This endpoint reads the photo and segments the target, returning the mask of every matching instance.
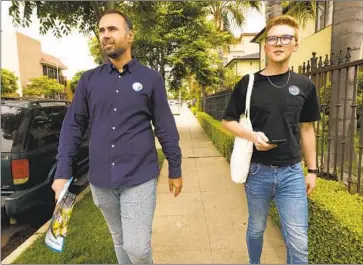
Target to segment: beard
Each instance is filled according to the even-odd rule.
[[[113,59],[117,59],[118,58],[125,53],[126,49],[121,47],[118,48],[110,50],[104,49],[103,49],[106,55],[111,58]]]

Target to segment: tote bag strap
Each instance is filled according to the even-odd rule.
[[[245,117],[248,118],[250,117],[250,105],[251,97],[254,81],[254,74],[252,73],[253,74],[249,74],[249,81],[247,91],[246,97],[245,110]]]

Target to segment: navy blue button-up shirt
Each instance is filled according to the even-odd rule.
[[[61,132],[57,158],[57,167],[55,178],[70,178],[72,174],[72,163],[77,155],[83,133],[89,127],[89,182],[96,186],[108,188],[137,185],[156,177],[159,173],[158,164],[158,159],[151,122],[154,126],[156,135],[169,162],[169,178],[177,178],[181,176],[181,151],[179,145],[179,137],[174,118],[168,103],[164,82],[160,74],[153,70],[140,64],[134,59],[124,66],[122,73],[117,70],[110,61],[96,68],[85,72],[80,79],[71,105],[68,110],[63,123]]]

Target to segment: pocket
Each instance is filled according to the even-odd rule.
[[[300,162],[292,165],[289,165],[289,170],[292,172],[297,173],[302,172],[302,167]]]
[[[254,175],[258,173],[260,169],[261,165],[260,164],[252,163],[250,166],[249,171],[249,175]]]
[[[284,115],[287,121],[289,121],[291,123],[298,123],[300,121],[301,109],[303,109],[299,106],[293,105],[286,105],[286,109],[285,110]]]

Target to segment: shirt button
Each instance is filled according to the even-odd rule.
[[[112,148],[116,147],[114,146],[116,145],[112,145]]]
[[[115,130],[115,127],[112,127],[113,130]]]
[[[119,90],[116,90],[116,93],[119,93]]]
[[[114,111],[117,111],[116,107],[115,109],[114,107]]]
[[[112,163],[112,166],[116,165],[114,164],[116,163]]]

